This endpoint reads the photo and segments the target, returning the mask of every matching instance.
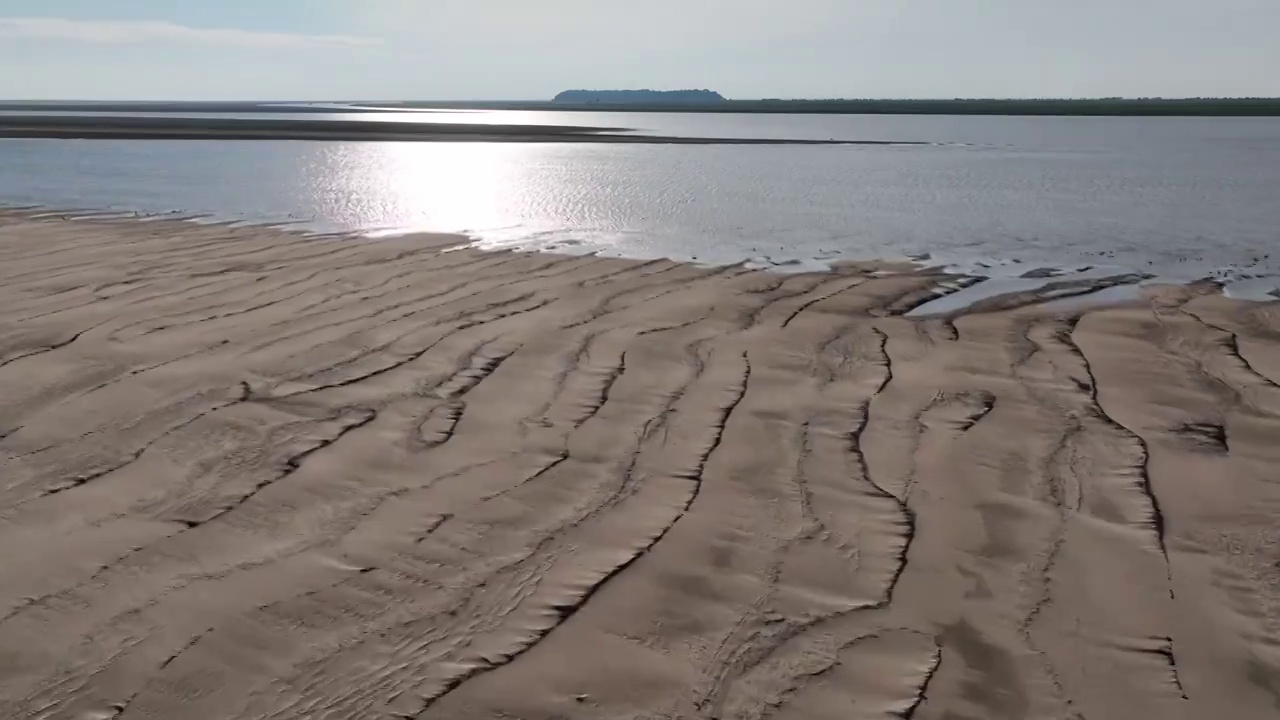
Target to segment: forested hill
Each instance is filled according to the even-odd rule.
[[[726,99],[715,91],[700,89],[661,91],[645,89],[641,90],[570,90],[559,93],[552,101],[558,103],[615,103],[705,104],[722,102]]]

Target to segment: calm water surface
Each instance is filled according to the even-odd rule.
[[[601,251],[608,254],[727,262],[749,259],[765,265],[797,261],[805,268],[839,258],[897,258],[928,253],[936,261],[995,274],[1017,274],[1034,266],[1115,266],[1186,280],[1216,274],[1246,289],[1271,288],[1280,274],[1280,118],[1081,118],[729,115],[508,112],[436,112],[430,121],[622,126],[661,135],[911,141],[932,143],[924,146],[712,146],[301,142],[0,140],[0,203],[160,213],[174,211],[250,221],[292,221],[320,230],[430,230],[467,232],[488,243]],[[389,113],[353,119],[421,122],[427,113]]]

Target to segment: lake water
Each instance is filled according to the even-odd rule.
[[[160,213],[175,212],[257,222],[293,222],[318,230],[386,231],[412,229],[466,232],[492,245],[572,248],[626,256],[815,267],[835,259],[899,258],[929,254],[934,261],[991,274],[1018,274],[1034,267],[1103,266],[1143,271],[1174,279],[1222,277],[1240,292],[1273,289],[1280,274],[1280,118],[1135,118],[737,115],[517,112],[444,112],[349,116],[364,120],[565,124],[628,128],[659,135],[926,142],[917,146],[675,146],[665,145],[178,141],[0,140],[0,204]]]

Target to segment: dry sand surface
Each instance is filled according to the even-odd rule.
[[[1234,718],[1280,718],[1280,316],[1276,305],[1235,303],[1204,287],[1156,288],[1131,305],[1068,311],[1005,302],[952,317],[902,317],[955,280],[934,271],[873,272],[866,266],[799,275],[588,257],[448,251],[458,238],[423,236],[373,240],[167,221],[38,219],[18,212],[0,215],[0,717],[56,719],[660,718]]]

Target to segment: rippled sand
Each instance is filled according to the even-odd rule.
[[[0,218],[0,718],[930,718],[1273,718],[1280,714],[1280,322],[1276,305],[1227,301],[1209,287],[1158,287],[1123,307],[1044,308],[1015,297],[946,317],[906,318],[902,314],[956,285],[941,273],[849,266],[833,273],[790,275],[589,257],[447,251],[458,239],[433,235],[371,240],[161,221],[37,219],[14,212]]]

